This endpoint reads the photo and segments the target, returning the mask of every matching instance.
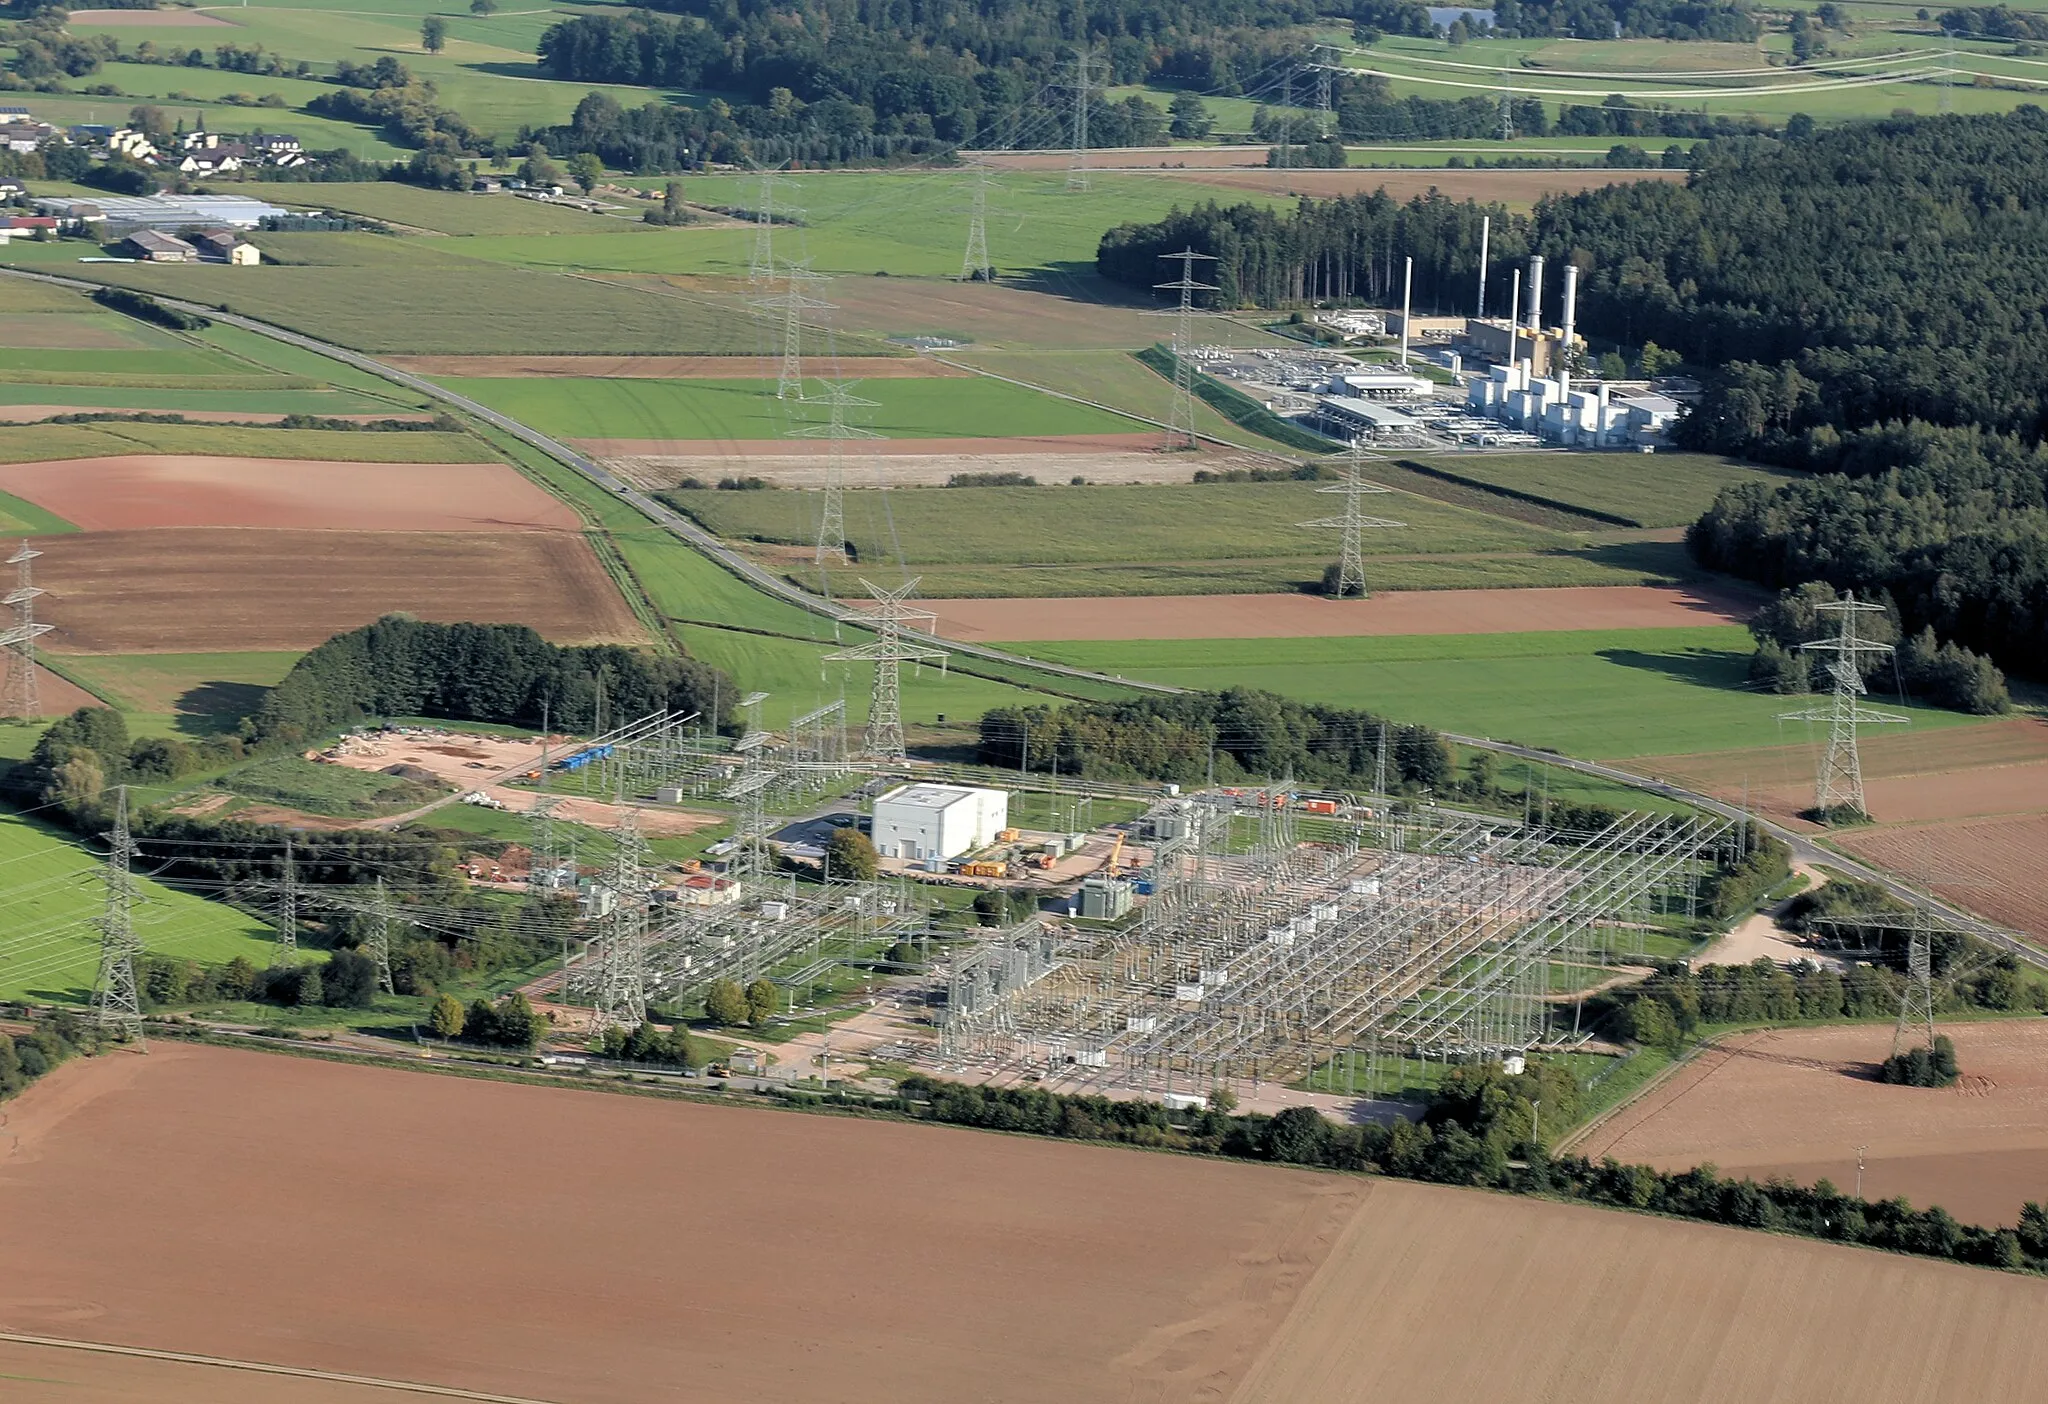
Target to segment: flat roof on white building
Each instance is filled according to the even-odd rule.
[[[875,803],[941,810],[984,793],[973,788],[926,783],[914,783],[902,786],[879,797]]]

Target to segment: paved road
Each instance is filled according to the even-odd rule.
[[[334,359],[457,408],[509,434],[581,474],[751,585],[815,615],[859,626],[866,622],[858,611],[813,594],[756,565],[687,518],[675,512],[574,449],[499,412],[426,379],[348,349],[251,318],[176,299],[159,298],[166,305],[257,333]],[[1508,743],[1446,733],[1453,742],[1582,772],[1686,803],[1737,822],[1749,818],[1790,845],[1796,858],[1825,863],[1858,878],[1878,884],[1902,900],[1930,905],[1985,940],[2047,970],[2048,956],[2027,942],[1912,887],[1892,875],[1705,794],[1611,766]],[[1164,694],[1185,692],[1176,686],[1138,681],[1009,653],[1003,650],[908,630],[918,640],[967,656],[1046,673]],[[0,268],[0,273],[87,291],[102,285],[54,275]]]

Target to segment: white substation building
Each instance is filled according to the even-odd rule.
[[[917,861],[953,858],[991,845],[1008,825],[1008,795],[1000,790],[913,782],[896,788],[875,799],[872,839],[881,857]]]

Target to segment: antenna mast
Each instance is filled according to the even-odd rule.
[[[1834,639],[1809,641],[1801,646],[1807,650],[1835,655],[1826,666],[1835,683],[1829,705],[1780,715],[1782,720],[1827,721],[1830,728],[1828,748],[1817,778],[1815,815],[1826,824],[1838,817],[1856,820],[1868,818],[1856,729],[1862,724],[1910,724],[1909,717],[1862,706],[1857,699],[1866,692],[1859,661],[1863,656],[1890,654],[1892,646],[1858,639],[1855,621],[1860,614],[1884,613],[1881,606],[1856,600],[1851,590],[1838,601],[1817,605],[1818,611],[1841,615],[1839,634]]]
[[[1216,291],[1216,286],[1193,280],[1192,267],[1196,260],[1216,261],[1213,256],[1196,252],[1189,248],[1180,253],[1161,255],[1162,260],[1181,264],[1181,275],[1177,280],[1154,285],[1158,290],[1177,290],[1180,295],[1173,349],[1173,398],[1164,448],[1194,450],[1199,447],[1193,396],[1192,330],[1194,311],[1192,295],[1197,290]]]
[[[1394,491],[1362,476],[1367,461],[1381,461],[1355,444],[1343,456],[1342,478],[1336,483],[1316,489],[1319,493],[1344,495],[1343,515],[1317,519],[1297,524],[1306,529],[1339,530],[1341,545],[1338,574],[1330,597],[1339,599],[1370,598],[1363,567],[1362,535],[1366,528],[1401,528],[1404,522],[1365,516],[1361,507],[1366,494],[1384,494]]]
[[[905,661],[937,660],[944,667],[946,651],[903,639],[902,632],[905,623],[931,628],[936,626],[936,614],[906,606],[919,581],[915,576],[893,590],[885,590],[864,579],[860,581],[875,601],[866,610],[866,621],[877,635],[872,642],[826,654],[827,661],[874,661],[875,676],[863,747],[864,755],[875,759],[900,762],[906,758],[900,703],[900,664]]]
[[[105,898],[103,913],[98,920],[102,935],[99,967],[93,995],[94,1022],[101,1033],[124,1041],[141,1039],[142,1023],[133,957],[140,949],[133,927],[133,909],[139,899],[130,867],[135,849],[129,830],[126,787],[117,786],[113,833],[109,837],[110,850],[104,872]]]

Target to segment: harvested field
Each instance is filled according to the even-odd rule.
[[[906,1404],[968,1397],[978,1404],[1213,1400],[1225,1396],[1371,1190],[1363,1180],[924,1127],[667,1103],[159,1042],[151,1052],[69,1064],[9,1106],[15,1153],[0,1165],[0,1256],[16,1285],[0,1314],[12,1329],[588,1404],[666,1400],[758,1404]],[[236,1223],[285,1223],[306,1212],[307,1187],[341,1182],[350,1193],[322,1196],[322,1229],[285,1254],[190,1208],[200,1198],[231,1205]],[[457,1262],[507,1290],[452,1291],[446,1277],[395,1265]],[[592,1193],[591,1147],[603,1147],[603,1193]],[[907,1185],[918,1186],[914,1210],[884,1210]],[[217,1398],[198,1391],[150,1396],[174,1404]],[[832,1203],[831,1225],[792,1208]]]
[[[1064,435],[1019,435],[1015,437],[882,439],[865,442],[860,449],[862,455],[893,458],[903,456],[966,458],[993,456],[1089,454],[1104,452],[1131,454],[1157,448],[1161,435],[1155,431]],[[674,461],[747,459],[746,471],[753,472],[752,459],[789,459],[788,439],[662,440],[642,439],[575,438],[568,442],[596,458],[630,460],[642,465]],[[1173,468],[1172,481],[1185,481],[1195,465],[1186,457],[1158,455]],[[1023,471],[1019,464],[1007,463],[1003,467]],[[822,451],[812,456],[814,461],[822,460]]]
[[[80,9],[70,11],[67,22],[72,25],[85,24],[109,27],[151,27],[170,28],[237,27],[228,22],[193,9],[166,8],[162,9]]]
[[[1884,824],[2048,812],[2048,721],[2032,717],[2012,717],[1930,732],[1888,731],[1863,739],[1859,744],[1870,810]],[[1730,800],[1747,796],[1752,806],[1774,818],[1789,819],[1810,806],[1825,735],[1798,744],[1689,755],[1650,757],[1640,762],[1640,769]]]
[[[1914,825],[1893,825],[1838,834],[1835,840],[1856,856],[1883,865],[1992,920],[2005,923],[2048,943],[2048,811],[2023,816]],[[2037,791],[2034,796],[2037,811],[2048,806],[2048,799]]]
[[[1189,455],[1127,450],[1122,452],[978,452],[958,454],[888,452],[882,471],[889,487],[942,486],[954,475],[968,473],[1019,472],[1048,484],[1066,483],[1078,475],[1090,483],[1185,484],[1193,466],[1221,463],[1224,454]],[[672,488],[690,476],[709,482],[738,471],[784,488],[822,488],[828,466],[823,455],[747,455],[728,454],[606,458],[605,465],[639,485],[652,489]],[[868,487],[874,475],[861,456],[848,453],[846,470],[849,488]],[[932,441],[914,441],[917,448],[926,449]],[[1017,441],[995,440],[987,443],[1006,445]],[[888,441],[877,441],[869,447],[880,448]]]
[[[40,715],[47,717],[64,716],[81,707],[101,705],[104,699],[39,665],[36,669]]]
[[[385,362],[420,375],[491,378],[773,379],[779,372],[780,358],[735,356],[542,356],[439,355],[384,357]],[[971,373],[926,357],[856,356],[838,358],[834,368],[835,378],[870,379],[961,377]]]
[[[253,1370],[240,1363],[188,1361],[55,1344],[31,1344],[19,1339],[0,1338],[0,1379],[7,1382],[9,1399],[20,1404],[41,1404],[45,1400],[76,1404],[157,1404],[161,1401],[203,1401],[207,1404],[417,1404],[422,1396],[410,1389],[334,1379],[308,1379]]]
[[[15,348],[88,349],[133,349],[140,339],[109,315],[52,315],[44,313],[0,313],[0,346]]]
[[[1503,633],[1688,626],[1738,623],[1754,610],[1755,601],[1731,590],[1618,586],[1384,593],[1364,601],[1338,601],[1303,595],[1235,595],[1028,599],[931,600],[924,604],[939,615],[939,632],[948,637],[978,642],[1078,640],[1342,637]]]
[[[1374,1181],[1357,1216],[1231,1398],[1234,1404],[1377,1404],[1399,1400],[1542,1404],[1566,1400],[1638,1400],[1658,1404],[1817,1404],[1868,1400],[1896,1404],[2032,1397],[2048,1357],[2039,1322],[2048,1305],[2048,1282],[1978,1269],[1760,1233],[1421,1185]]]
[[[881,335],[940,335],[988,346],[1124,348],[1154,344],[1165,334],[1157,317],[1148,315],[1149,304],[1135,305],[1128,290],[1091,273],[1062,275],[1038,287],[1012,283],[962,283],[952,279],[840,278],[833,285],[832,299],[841,309],[842,323],[870,329]],[[1221,327],[1249,344],[1282,345],[1280,338]]]
[[[1673,1169],[1711,1162],[1725,1173],[1757,1178],[1780,1173],[1807,1184],[1825,1177],[1846,1191],[1855,1186],[1857,1146],[1865,1146],[1864,1196],[1875,1200],[1903,1195],[1919,1208],[1937,1203],[1965,1222],[2012,1224],[2026,1200],[2043,1200],[2048,1179],[2048,1020],[2016,1019],[1940,1026],[1955,1043],[1964,1081],[1949,1090],[1889,1086],[1875,1081],[1875,1065],[1891,1053],[1893,1030],[1889,1025],[1849,1025],[1780,1030],[1734,1036],[1706,1051],[1672,1078],[1598,1128],[1574,1152]]]
[[[137,406],[16,404],[0,404],[0,423],[33,423],[64,415],[85,414],[174,414],[189,422],[225,424],[277,424],[290,416],[280,412],[249,412],[229,410],[151,409]],[[433,417],[423,413],[395,411],[388,413],[355,413],[326,415],[322,417],[357,423],[392,421],[424,423]]]
[[[303,650],[397,610],[439,622],[524,622],[558,643],[643,640],[638,622],[584,538],[566,532],[434,533],[168,528],[152,530],[84,533],[61,538],[38,563],[37,583],[48,589],[40,616],[57,627],[46,644],[59,652],[134,653]]]
[[[333,462],[176,455],[130,455],[0,465],[0,489],[50,510],[90,532],[183,527],[249,527],[386,531],[579,531],[583,525],[576,511],[504,464],[441,464]]]

